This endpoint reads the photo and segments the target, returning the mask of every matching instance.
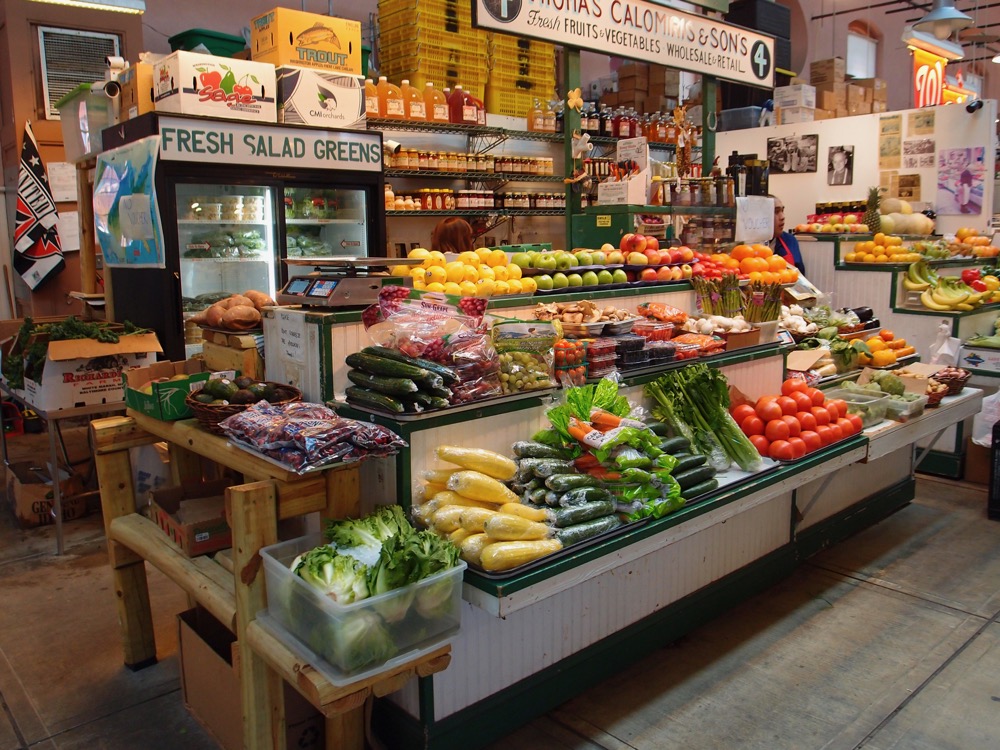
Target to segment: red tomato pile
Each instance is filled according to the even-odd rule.
[[[777,460],[793,460],[861,432],[863,423],[859,415],[847,413],[847,404],[841,400],[827,400],[821,390],[809,387],[803,380],[791,379],[783,381],[780,395],[764,395],[753,405],[745,404],[732,408],[731,415],[761,455]]]

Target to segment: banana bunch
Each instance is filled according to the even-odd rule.
[[[903,278],[903,285],[906,290],[922,292],[928,290],[937,285],[939,279],[938,275],[929,265],[925,260],[923,260],[910,264]]]
[[[992,293],[988,292],[979,293],[956,277],[943,276],[938,278],[937,284],[924,290],[920,297],[922,304],[929,309],[936,311],[971,311],[992,297]]]

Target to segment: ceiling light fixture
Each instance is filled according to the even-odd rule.
[[[918,49],[944,58],[950,61],[954,61],[964,59],[965,53],[962,46],[948,40],[939,40],[931,34],[917,31],[910,26],[905,27],[901,36],[901,41],[912,51]]]
[[[915,30],[933,34],[937,39],[945,40],[955,32],[972,26],[974,22],[972,18],[956,9],[952,0],[935,0],[932,11],[912,26]]]
[[[59,5],[92,10],[119,12],[131,14],[142,14],[145,10],[145,0],[31,0],[34,2]]]

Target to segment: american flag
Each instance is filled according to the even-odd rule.
[[[35,138],[29,121],[25,126],[21,156],[15,220],[13,266],[33,291],[45,282],[61,272],[65,266],[57,225],[58,215]]]

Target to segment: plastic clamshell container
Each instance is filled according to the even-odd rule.
[[[626,334],[615,339],[616,352],[620,354],[624,352],[641,350],[645,346],[646,342],[644,337],[632,334]]]
[[[668,341],[672,336],[674,328],[673,324],[648,320],[640,320],[635,322],[632,329],[632,333],[643,336],[648,341]]]
[[[922,415],[928,403],[928,398],[925,394],[915,400],[907,402],[889,398],[886,415],[889,419],[900,422],[905,422],[911,419]]]
[[[315,534],[275,544],[260,549],[264,565],[269,615],[282,627],[331,667],[331,680],[352,681],[377,672],[389,661],[443,643],[460,629],[463,573],[467,566],[463,560],[457,566],[408,586],[346,605],[340,605],[318,591],[293,573],[289,567],[297,556],[324,543],[323,535]],[[367,632],[381,628],[395,648],[370,654],[361,649],[353,651],[344,647],[344,641],[354,641],[358,627]]]
[[[648,363],[649,359],[649,353],[643,348],[638,350],[627,350],[620,352],[617,356],[617,365],[620,367],[639,367]]]
[[[863,428],[867,428],[880,423],[885,419],[890,398],[888,394],[880,396],[863,392],[844,389],[835,389],[825,392],[826,397],[831,400],[836,399],[846,401],[848,408],[848,414],[858,414],[862,419]]]
[[[614,339],[606,338],[598,338],[596,339],[591,339],[587,341],[587,353],[588,361],[600,359],[609,355],[613,358],[616,346]]]
[[[645,350],[648,354],[650,361],[668,361],[674,358],[676,352],[676,348],[670,341],[652,341],[646,345]]]
[[[608,336],[615,336],[625,334],[632,330],[638,318],[632,318],[622,321],[606,322],[603,329],[603,335]]]
[[[112,100],[107,95],[104,90],[104,83],[100,82],[95,84],[80,84],[55,104],[60,116],[66,161],[74,163],[102,151],[102,130],[115,124]]]
[[[564,337],[569,338],[590,338],[600,334],[605,325],[605,322],[584,323],[565,323],[561,323]]]

